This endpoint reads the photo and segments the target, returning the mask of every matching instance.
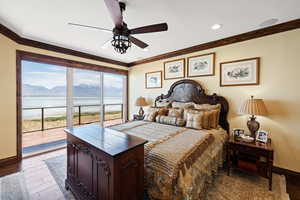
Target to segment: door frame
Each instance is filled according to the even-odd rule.
[[[16,113],[16,133],[17,139],[16,143],[17,149],[17,160],[20,161],[22,160],[22,62],[23,60],[42,63],[48,64],[59,65],[66,67],[70,67],[72,68],[92,70],[102,72],[118,74],[126,76],[127,80],[128,80],[128,70],[113,68],[103,65],[99,65],[82,62],[63,58],[34,53],[20,50],[16,50]],[[126,94],[126,102],[125,102],[127,113],[124,117],[128,120],[128,83],[127,81],[126,89],[127,87]]]

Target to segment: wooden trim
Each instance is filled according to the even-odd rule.
[[[291,21],[256,30],[222,39],[210,42],[197,45],[187,48],[163,54],[140,60],[129,63],[126,63],[105,58],[65,48],[36,41],[24,38],[23,38],[0,23],[0,32],[7,37],[16,42],[23,45],[29,46],[56,52],[80,57],[118,65],[130,67],[155,61],[183,55],[195,52],[209,49],[227,45],[249,40],[266,36],[287,31],[296,29],[300,28],[300,19],[296,19]]]
[[[294,176],[298,178],[300,181],[300,172],[298,172],[282,168],[274,166],[273,167],[273,173],[275,173],[283,175],[287,175]]]
[[[162,80],[163,82],[162,77],[162,71],[152,71],[154,72],[149,72],[145,73],[145,88],[148,89],[162,88]],[[159,87],[148,87],[147,84],[147,75],[153,73],[158,73],[159,72],[160,73],[161,81],[161,83]]]
[[[22,55],[17,50],[16,55],[16,111],[17,111],[16,115],[17,119],[16,120],[17,138],[16,144],[17,146],[17,157],[18,161],[21,161],[22,159],[22,92],[21,94],[22,88],[22,69],[21,65],[22,59]]]
[[[185,69],[186,65],[185,58],[181,58],[181,59],[178,59],[169,61],[165,61],[164,64],[164,80],[169,80],[178,79],[185,78]],[[181,61],[182,60],[183,62],[183,76],[171,78],[166,78],[166,70],[165,68],[167,63],[169,63],[177,61]]]
[[[5,26],[0,23],[0,33],[12,40],[18,43],[18,41],[19,41],[21,37],[17,34],[11,30],[9,29]]]
[[[5,166],[13,164],[18,163],[18,159],[17,156],[11,156],[13,157],[9,157],[4,159],[0,159],[0,167],[5,167]]]
[[[16,50],[16,82],[17,86],[16,95],[16,103],[17,117],[16,121],[17,129],[17,157],[18,162],[22,160],[22,68],[21,64],[22,60],[51,64],[81,69],[93,70],[102,72],[119,74],[124,75],[128,78],[128,71],[126,70],[111,68],[109,67],[92,64],[71,60],[50,56],[39,54],[24,51]],[[126,102],[128,107],[128,97]],[[128,90],[126,95],[128,96]],[[128,109],[127,114],[128,116]]]
[[[237,35],[218,40],[206,43],[201,44],[187,48],[159,55],[144,59],[129,63],[128,67],[130,67],[156,61],[159,60],[167,59],[173,57],[179,56],[195,52],[209,49],[227,45],[236,43],[249,40],[266,36],[278,33],[296,29],[300,28],[300,19],[295,19],[297,20],[294,20],[279,24],[264,28]]]
[[[92,64],[83,62],[66,59],[62,58],[56,57],[40,54],[23,51],[17,50],[17,55],[19,55],[20,56],[22,60],[44,63],[69,67],[82,69],[86,69],[104,72],[111,73],[121,74],[124,75],[128,75],[128,71],[126,70],[108,67],[106,66]]]
[[[214,76],[215,74],[215,68],[216,58],[216,54],[214,51],[213,53],[209,53],[195,56],[188,57],[187,60],[187,77],[199,77],[210,76]],[[201,75],[197,75],[191,76],[189,74],[189,60],[192,58],[200,57],[204,56],[208,56],[209,55],[213,55],[213,70],[212,74]]]
[[[250,58],[237,60],[225,62],[220,63],[220,87],[224,87],[237,86],[244,86],[259,85],[260,83],[260,57],[253,57],[255,58]],[[257,78],[256,83],[244,84],[225,85],[222,84],[222,65],[225,64],[234,63],[239,62],[248,61],[251,60],[255,60],[257,61],[257,65],[256,74]]]
[[[128,63],[123,62],[110,59],[90,54],[62,47],[37,41],[25,38],[22,37],[8,28],[1,24],[0,25],[0,33],[1,33],[12,40],[19,44],[37,48],[56,52],[65,54],[84,58],[98,61],[117,65],[128,67]]]

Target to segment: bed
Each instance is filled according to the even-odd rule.
[[[204,199],[207,189],[213,178],[218,173],[218,168],[222,166],[224,159],[224,145],[226,141],[229,130],[229,124],[227,120],[227,116],[229,107],[227,100],[223,97],[215,94],[206,96],[205,91],[198,82],[191,80],[181,80],[174,83],[166,95],[163,94],[156,98],[155,105],[164,102],[179,102],[183,103],[192,102],[198,104],[208,104],[215,105],[219,104],[221,105],[218,127],[210,130],[199,130],[147,121],[134,121],[111,127],[111,128],[127,134],[140,137],[149,141],[145,146],[145,185],[150,199],[155,200]]]

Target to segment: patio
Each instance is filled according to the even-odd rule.
[[[65,140],[66,138],[66,134],[64,131],[65,128],[54,128],[56,129],[52,129],[41,131],[37,131],[33,132],[23,133],[22,140],[22,147],[26,149],[26,152],[31,152],[36,149],[43,150],[47,150],[44,148],[48,148],[47,149],[59,146],[64,146],[66,142],[60,142]],[[104,125],[106,127],[122,123],[122,119],[117,119],[115,120],[106,121],[105,120]],[[100,124],[97,122],[93,124]]]

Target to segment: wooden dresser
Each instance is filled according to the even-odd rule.
[[[70,189],[73,193],[76,199],[93,200],[139,200],[143,199],[144,169],[144,144],[148,141],[97,125],[88,125],[82,127],[71,129],[66,129],[67,137],[67,178],[65,182],[66,189]]]

